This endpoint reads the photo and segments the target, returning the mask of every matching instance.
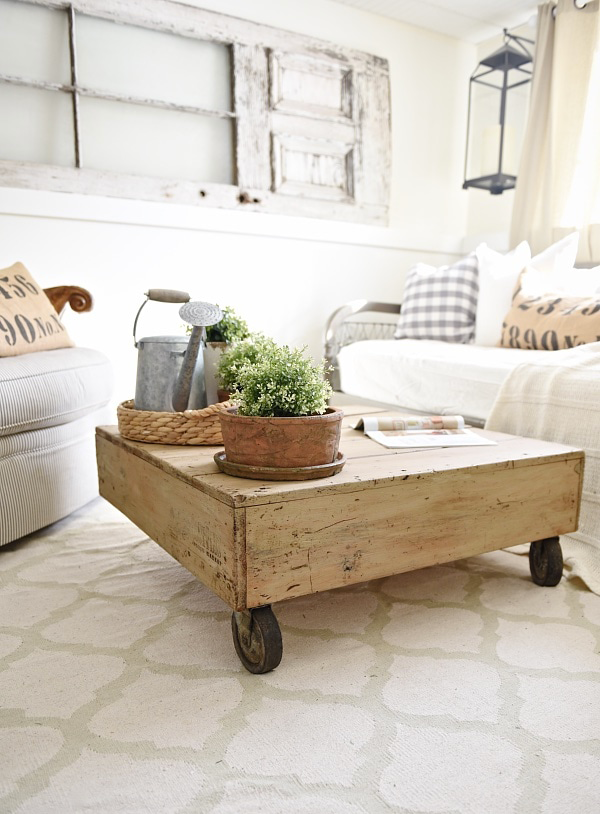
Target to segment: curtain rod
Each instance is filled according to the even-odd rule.
[[[573,4],[576,10],[584,10],[591,0],[573,0]],[[513,30],[520,28],[528,24],[533,26],[537,15],[537,10],[528,21],[513,27]],[[556,17],[557,4],[555,3],[552,10],[552,16],[554,20]],[[515,38],[515,35],[510,34],[509,30],[505,28],[503,31],[504,36],[509,36]],[[524,38],[523,36],[518,39],[521,39],[534,45],[534,40]]]
[[[576,10],[584,10],[590,1],[591,0],[573,0],[573,4]],[[557,5],[555,4],[552,10],[552,16],[555,20],[556,16]]]

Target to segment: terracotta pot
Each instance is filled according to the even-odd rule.
[[[292,417],[265,417],[237,415],[236,408],[230,408],[219,415],[226,457],[229,462],[255,466],[284,467],[282,468],[315,466],[334,462],[338,451],[343,411],[329,407],[323,415]]]
[[[227,401],[229,400],[231,395],[229,390],[226,390],[221,388],[217,388],[217,398],[218,402],[222,402]]]

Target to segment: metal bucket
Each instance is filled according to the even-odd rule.
[[[189,340],[188,336],[153,336],[137,340],[138,358],[134,405],[136,409],[173,412],[173,397],[175,393],[177,380],[182,367]],[[203,354],[199,352],[195,365],[187,409],[201,409],[207,405],[205,387]]]

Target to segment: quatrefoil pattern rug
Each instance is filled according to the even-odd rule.
[[[504,551],[274,605],[283,632],[284,658],[278,669],[261,677],[246,673],[234,653],[228,608],[113,508],[98,500],[70,518],[0,551],[0,811],[22,814],[105,812],[124,814],[405,814],[413,812],[476,814],[598,814],[600,804],[600,599],[575,579],[548,589],[532,585],[526,558]]]

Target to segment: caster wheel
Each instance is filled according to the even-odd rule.
[[[265,606],[257,608],[232,613],[232,631],[234,644],[238,657],[245,668],[251,673],[258,674],[269,672],[278,666],[281,660],[283,650],[281,632],[276,618],[270,606]]]
[[[552,537],[530,543],[529,561],[531,576],[534,583],[543,586],[555,586],[559,583],[562,576],[563,564],[562,552],[558,537]]]

